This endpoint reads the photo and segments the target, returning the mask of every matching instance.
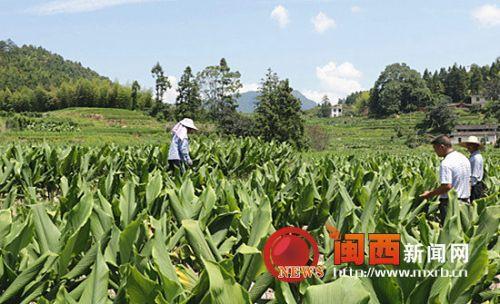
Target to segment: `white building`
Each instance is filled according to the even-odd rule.
[[[335,104],[337,105],[332,105],[331,109],[331,113],[330,117],[337,117],[342,116],[342,105],[340,104]]]
[[[497,141],[497,137],[498,125],[457,125],[454,132],[451,135],[451,139],[453,144],[458,144],[469,136],[474,136],[478,137],[480,141],[486,144],[491,144],[495,145]]]
[[[471,105],[478,105],[482,106],[486,103],[486,99],[483,97],[479,95],[472,95],[471,98]]]

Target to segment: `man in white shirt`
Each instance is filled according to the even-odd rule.
[[[441,225],[444,225],[448,203],[448,197],[447,193],[453,188],[456,192],[459,200],[465,203],[469,203],[470,191],[470,184],[471,168],[468,159],[462,154],[454,150],[452,146],[451,141],[448,136],[442,135],[434,139],[432,143],[434,150],[439,157],[444,157],[440,166],[440,186],[433,190],[425,192],[419,196],[428,199],[438,195],[439,195],[440,205],[439,203],[440,219]]]
[[[459,144],[466,148],[471,153],[469,158],[471,169],[471,193],[470,200],[471,202],[477,199],[484,197],[486,188],[483,182],[484,166],[483,162],[483,158],[480,151],[483,145],[476,136],[470,136]]]

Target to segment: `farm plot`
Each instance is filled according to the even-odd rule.
[[[0,303],[194,303],[257,303],[269,288],[273,290],[273,303],[329,303],[333,297],[341,303],[465,303],[471,301],[496,301],[499,293],[489,288],[500,269],[498,233],[500,212],[499,199],[500,192],[498,156],[488,156],[486,166],[489,195],[470,207],[462,205],[452,198],[448,217],[442,229],[423,212],[426,202],[418,198],[418,194],[436,184],[437,157],[429,155],[388,156],[384,155],[324,156],[306,160],[287,145],[250,140],[226,140],[202,139],[193,143],[194,167],[181,177],[166,171],[168,146],[121,147],[107,146],[93,148],[76,146],[6,146],[1,148],[0,169]],[[425,261],[400,266],[409,269],[434,269],[438,267],[468,270],[468,278],[333,278],[333,270],[346,266],[333,264],[333,243],[325,226],[328,222],[343,232],[400,233],[403,244],[469,243],[470,257],[466,263],[429,263]],[[308,279],[297,285],[276,281],[265,269],[261,253],[264,242],[273,231],[286,226],[306,227],[318,242],[326,270],[325,277]],[[434,200],[429,207],[431,213],[437,208]]]

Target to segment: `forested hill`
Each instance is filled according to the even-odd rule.
[[[0,90],[8,88],[11,91],[15,91],[24,86],[33,89],[38,86],[42,86],[47,89],[51,86],[58,86],[65,82],[81,79],[107,79],[89,68],[83,67],[81,63],[68,60],[41,47],[37,47],[29,45],[24,45],[20,47],[10,40],[6,41],[0,41]]]

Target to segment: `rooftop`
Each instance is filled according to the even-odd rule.
[[[494,124],[490,124],[488,125],[457,125],[455,126],[455,130],[460,131],[472,131],[487,130],[496,131],[498,127],[498,125]]]
[[[496,135],[496,132],[494,131],[467,131],[465,132],[454,132],[450,135],[453,137],[458,136],[467,136],[474,135],[479,136]]]

